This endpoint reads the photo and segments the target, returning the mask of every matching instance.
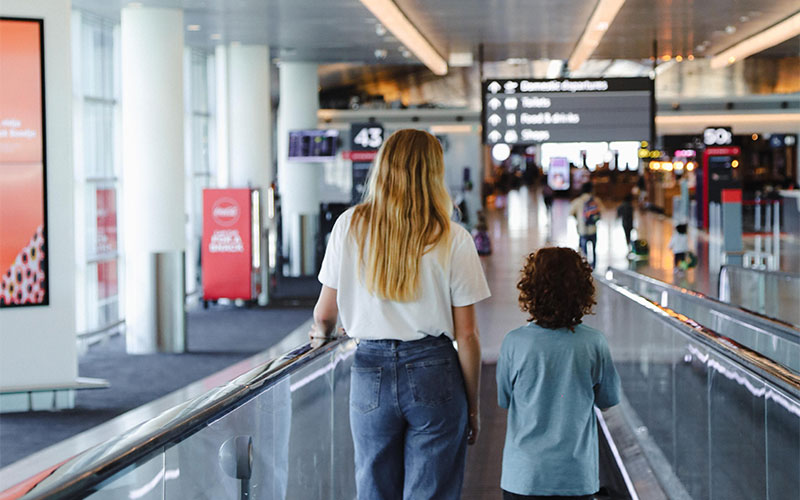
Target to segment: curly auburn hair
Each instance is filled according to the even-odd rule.
[[[533,321],[538,325],[549,329],[568,328],[574,331],[574,327],[580,323],[583,316],[592,312],[592,308],[596,303],[594,296],[595,289],[592,277],[592,269],[584,258],[572,249],[560,247],[548,247],[529,254],[521,272],[521,277],[517,284],[520,309],[530,315],[527,321]]]

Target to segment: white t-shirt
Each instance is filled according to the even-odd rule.
[[[675,230],[672,235],[671,239],[668,246],[675,253],[685,253],[689,251],[688,235],[679,233]]]
[[[359,274],[360,254],[356,240],[349,232],[353,211],[352,207],[338,218],[330,236],[318,280],[324,285],[337,290],[337,303],[341,320],[345,330],[350,337],[361,339],[394,339],[406,341],[444,334],[454,339],[454,328],[451,308],[470,305],[489,297],[490,293],[473,240],[467,231],[457,223],[450,222],[450,247],[441,244],[435,249],[423,255],[420,265],[420,292],[417,300],[410,302],[400,302],[381,299],[369,292],[363,282],[364,271]]]

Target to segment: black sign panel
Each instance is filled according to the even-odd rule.
[[[355,123],[351,125],[351,149],[353,152],[362,151],[377,151],[383,143],[384,137],[384,130],[382,125],[374,123]],[[359,161],[354,157],[352,164],[352,202],[355,204],[361,202],[366,189],[366,185],[371,161]]]
[[[336,156],[336,144],[338,140],[338,130],[301,130],[299,131],[290,131],[288,158],[291,161],[332,161]]]
[[[611,78],[607,79],[556,79],[548,80],[526,79],[491,79],[483,82],[483,141],[487,144],[505,143],[510,145],[549,142],[581,142],[649,140],[653,122],[652,96],[654,89],[653,81],[648,78]]]

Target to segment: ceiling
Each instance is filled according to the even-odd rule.
[[[653,55],[653,39],[657,42],[657,57],[687,55],[698,57],[715,54],[760,31],[781,21],[800,9],[800,3],[795,0],[627,0],[595,51],[593,58],[623,58],[627,59],[648,58]],[[800,46],[789,44],[781,55],[800,56]]]
[[[390,33],[381,34],[375,19],[359,0],[140,0],[141,5],[183,8],[185,25],[199,25],[199,31],[185,31],[187,45],[208,49],[225,42],[268,44],[274,59],[334,63],[348,73],[330,79],[347,82],[360,77],[354,66],[384,64],[394,72],[398,66],[415,73],[419,64]],[[483,44],[485,61],[503,61],[507,59],[568,59],[598,0],[395,0],[397,4],[441,54],[470,51],[478,61],[478,45]],[[589,65],[576,74],[589,75],[588,66],[609,66],[615,59],[639,62],[651,58],[655,39],[657,56],[710,56],[787,17],[800,7],[796,0],[627,0],[593,55]],[[73,6],[113,19],[118,19],[120,10],[129,0],[73,0]],[[796,37],[766,51],[758,57],[800,56],[800,38]]]

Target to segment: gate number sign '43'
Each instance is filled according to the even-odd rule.
[[[383,139],[383,127],[364,127],[356,135],[353,140],[354,143],[364,148],[370,148],[377,149],[382,145]]]

